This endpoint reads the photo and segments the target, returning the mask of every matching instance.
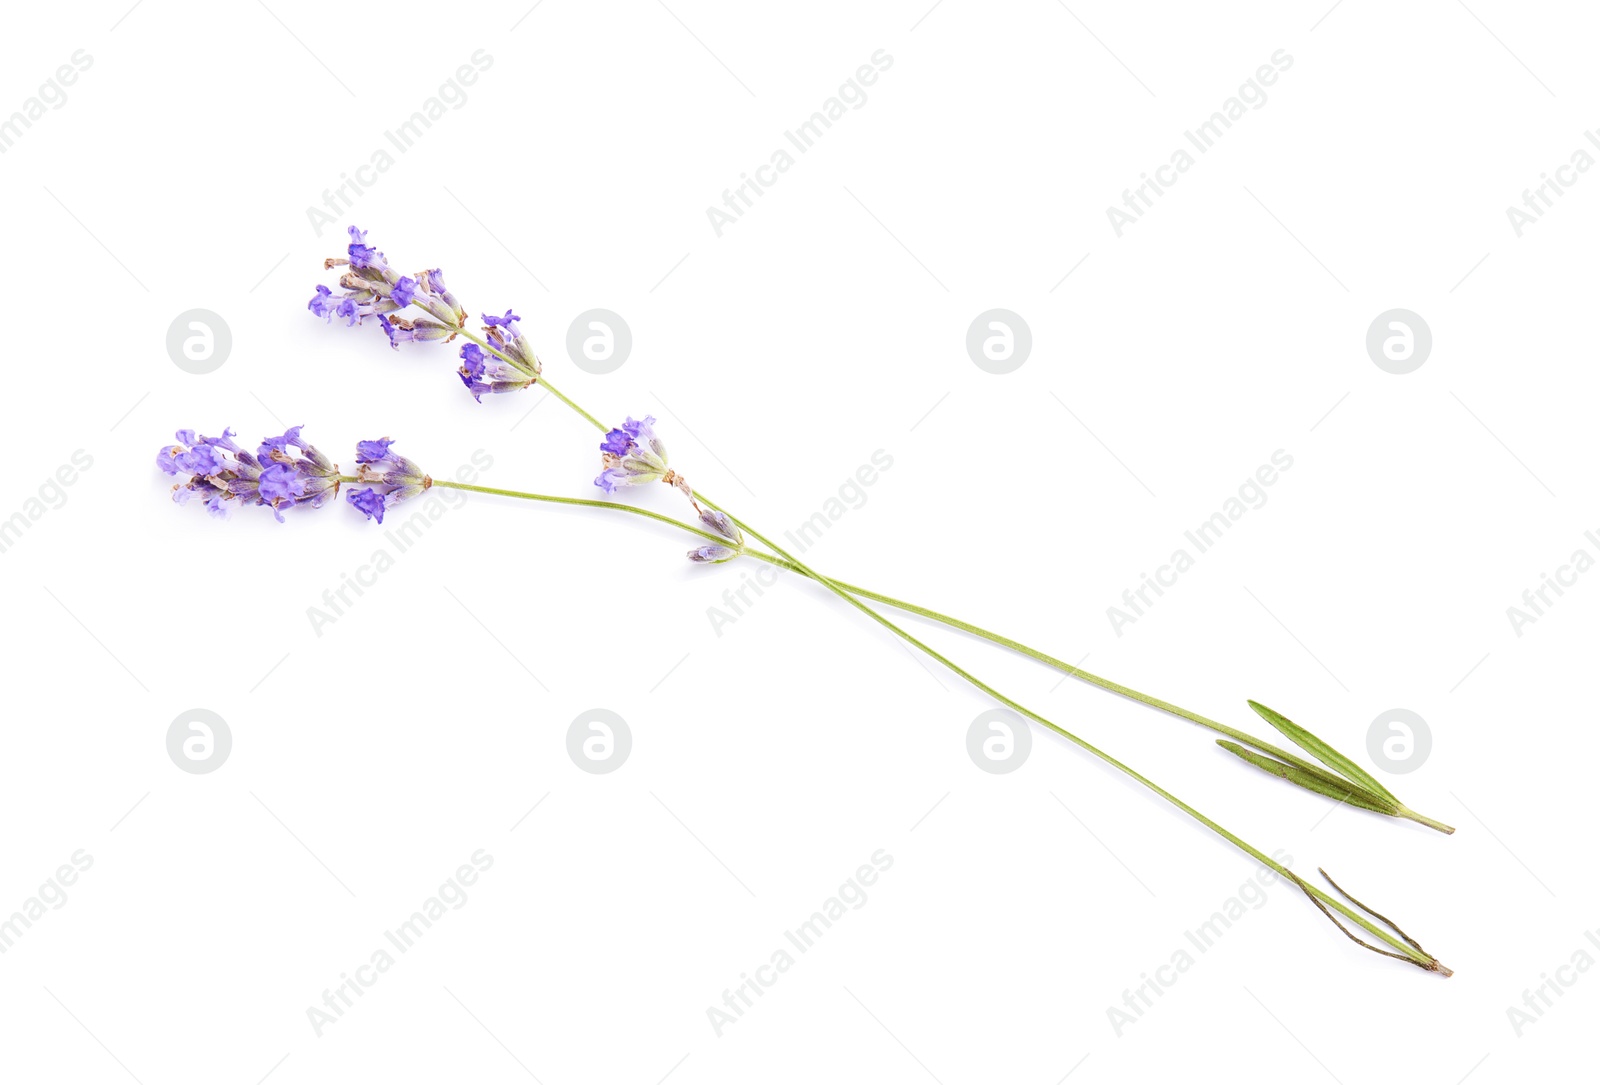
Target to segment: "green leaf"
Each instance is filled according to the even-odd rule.
[[[1218,739],[1218,745],[1247,762],[1266,772],[1317,793],[1361,808],[1392,816],[1396,814],[1398,807],[1367,791],[1334,777],[1324,777],[1256,753],[1228,740]]]
[[[1317,737],[1274,710],[1251,700],[1248,705],[1263,718],[1297,745],[1327,766],[1367,791],[1381,797],[1398,808],[1404,805],[1376,779],[1351,760]]]

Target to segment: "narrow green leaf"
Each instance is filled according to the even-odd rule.
[[[1380,796],[1397,807],[1404,805],[1377,780],[1354,762],[1317,737],[1274,710],[1251,700],[1249,706],[1297,745],[1326,765],[1366,790]]]
[[[1336,778],[1315,775],[1299,768],[1258,754],[1230,741],[1218,739],[1218,745],[1247,762],[1266,772],[1317,793],[1361,808],[1392,816],[1397,812],[1398,807],[1356,786]]]

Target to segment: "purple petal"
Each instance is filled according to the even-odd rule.
[[[355,489],[348,491],[347,498],[350,504],[371,519],[375,520],[381,524],[386,506],[384,497],[375,490],[369,489]]]
[[[389,447],[395,442],[390,439],[385,438],[375,440],[359,441],[357,445],[357,463],[364,464],[377,462],[385,459]]]

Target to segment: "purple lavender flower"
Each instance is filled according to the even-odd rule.
[[[456,331],[433,321],[422,319],[412,319],[396,316],[380,316],[379,319],[389,339],[392,348],[398,350],[401,343],[414,342],[447,341],[457,335]]]
[[[307,308],[316,315],[323,317],[330,323],[339,299],[334,298],[331,290],[327,286],[319,284],[315,289],[315,293],[308,303]]]
[[[392,439],[384,438],[373,440],[361,441],[357,442],[357,463],[363,465],[383,460],[387,454],[389,447],[395,443]]]
[[[318,285],[307,306],[310,311],[330,322],[334,315],[343,318],[348,326],[363,323],[367,317],[378,317],[394,346],[400,342],[449,340],[467,319],[456,300],[445,291],[437,268],[410,278],[390,268],[383,253],[364,243],[365,233],[352,225],[347,257],[332,257],[324,261],[325,270],[348,264],[349,270],[339,279],[344,295],[335,294],[328,286]],[[437,320],[383,319],[414,305]]]
[[[309,503],[315,508],[339,487],[337,469],[299,437],[301,427],[294,427],[282,436],[264,441],[258,456],[243,449],[232,440],[233,431],[225,429],[221,438],[197,436],[193,430],[180,430],[176,435],[178,443],[164,447],[158,455],[157,468],[171,476],[189,476],[173,486],[174,500],[181,505],[199,497],[213,516],[226,517],[235,507],[258,504],[271,506],[280,522],[282,505]],[[294,457],[287,450],[295,446],[303,455]]]
[[[676,485],[686,494],[690,492],[686,483],[668,467],[665,447],[652,428],[655,420],[651,415],[642,420],[627,418],[623,426],[609,431],[601,445],[603,470],[594,483],[610,495],[620,487],[639,485],[657,481],[664,481]]]
[[[289,447],[302,447],[300,434],[304,427],[303,425],[290,427],[283,435],[264,439],[258,450],[258,455],[264,460],[268,459],[273,452],[286,452]]]
[[[371,484],[370,488],[353,490],[346,496],[350,504],[381,524],[384,511],[403,501],[421,494],[433,485],[432,479],[415,463],[392,450],[393,440],[388,438],[357,442],[358,479]]]
[[[306,307],[329,322],[337,315],[349,326],[363,323],[374,316],[394,349],[404,343],[449,341],[465,331],[467,311],[445,285],[441,269],[427,269],[406,277],[390,267],[384,254],[365,242],[366,233],[351,225],[347,256],[327,258],[324,269],[349,266],[338,285],[346,292],[342,295],[320,284]],[[502,393],[527,389],[536,382],[542,365],[516,327],[519,317],[510,309],[503,316],[483,315],[483,344],[474,343],[462,354],[461,379],[468,391],[479,401],[484,393]],[[395,315],[412,307],[422,310],[428,318]]]
[[[164,447],[158,455],[157,467],[169,475],[185,474],[209,476],[228,470],[232,462],[232,455],[242,451],[232,439],[234,431],[225,428],[221,438],[197,437],[195,431],[186,429],[178,431],[175,436],[180,444]]]
[[[688,559],[696,563],[721,563],[738,556],[739,551],[719,544],[706,544],[688,552]]]
[[[307,309],[329,322],[335,315],[344,319],[349,327],[362,322],[367,317],[394,311],[401,307],[390,298],[383,295],[375,283],[362,279],[352,271],[341,278],[340,283],[347,293],[336,295],[327,287],[319,284],[313,297],[308,301]]]
[[[498,317],[488,314],[482,314],[485,330],[485,335],[496,352],[506,357],[516,369],[521,370],[524,377],[531,385],[542,369],[542,364],[528,346],[515,324],[522,319],[511,310],[507,310],[504,316]]]
[[[501,393],[522,390],[533,384],[526,373],[474,343],[469,343],[462,346],[459,353],[463,363],[458,371],[464,384],[475,399],[481,402],[481,396],[486,393]]]
[[[446,323],[458,326],[464,325],[467,319],[467,312],[445,285],[441,269],[434,268],[419,272],[417,278],[421,289],[443,307],[443,312],[429,308]]]
[[[387,270],[387,264],[384,255],[373,247],[364,244],[365,232],[352,225],[347,230],[352,242],[348,247],[349,264],[353,267],[359,269]]]
[[[338,493],[341,478],[338,467],[300,435],[304,426],[293,426],[280,436],[264,439],[257,454],[261,469],[258,479],[258,503],[272,507],[275,517],[282,523],[282,508],[303,505],[319,508]]]
[[[390,297],[400,308],[404,308],[412,304],[417,292],[417,280],[410,277],[401,277],[392,287]]]
[[[374,489],[368,488],[358,488],[349,490],[346,497],[349,503],[368,517],[380,524],[383,522],[384,513],[389,506],[385,495]]]

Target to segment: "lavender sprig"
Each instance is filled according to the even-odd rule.
[[[434,482],[415,463],[390,449],[395,442],[388,438],[357,442],[358,481],[371,484],[364,488],[352,489],[347,496],[348,503],[381,525],[386,510],[431,488]]]
[[[199,497],[213,516],[226,517],[237,507],[256,505],[270,506],[277,521],[284,522],[283,509],[303,505],[319,508],[337,494],[341,482],[349,480],[339,474],[337,466],[300,436],[302,426],[292,427],[281,436],[266,439],[254,455],[233,442],[233,430],[224,429],[222,438],[197,437],[194,430],[179,430],[175,436],[179,443],[161,448],[156,466],[166,475],[188,477],[173,486],[173,499],[181,505]]]
[[[691,487],[666,465],[665,451],[644,423],[628,422],[613,431],[542,379],[545,388],[608,436],[602,447],[603,471],[597,481],[609,494],[618,486],[658,480],[680,488],[703,515],[706,509],[724,516],[729,527],[749,534],[773,553],[746,551],[741,540],[738,551],[719,542],[690,553],[692,560],[721,561],[743,552],[780,564],[810,578],[996,700],[1057,733],[1141,783],[1249,855],[1285,876],[1294,877],[1288,870],[1133,769],[990,686],[862,602],[842,585],[817,573],[749,525],[723,510]],[[359,307],[368,304],[393,343],[464,336],[482,349],[468,359],[463,346],[462,380],[477,400],[484,390],[494,391],[485,353],[528,377],[524,387],[539,379],[538,366],[514,334],[515,315],[508,311],[505,318],[486,318],[483,339],[464,330],[465,316],[458,307],[439,320],[437,329],[426,327],[423,335],[397,336],[391,313],[417,300],[416,288],[389,270],[383,256],[364,243],[364,235],[353,228],[349,262],[356,270],[341,283],[353,292],[335,304],[324,287],[310,303],[314,313],[334,303],[348,323],[361,323],[366,315]],[[1332,908],[1399,952],[1392,954],[1431,971],[1450,972],[1408,938],[1399,940],[1341,902],[1295,879],[1321,909]],[[560,500],[574,504],[607,504],[458,485],[462,489],[476,489],[542,500]],[[710,534],[684,524],[679,526],[711,539]],[[668,519],[644,510],[628,510],[657,519]],[[1290,737],[1310,751],[1298,735]],[[510,337],[501,329],[508,326],[514,331]],[[1265,745],[1249,738],[1258,749]],[[416,332],[415,325],[400,330]],[[1149,703],[1155,699],[1136,695]]]
[[[503,316],[483,315],[482,338],[467,331],[468,312],[446,286],[442,271],[434,267],[406,277],[392,268],[382,252],[365,243],[366,232],[351,225],[346,256],[326,258],[323,268],[350,267],[338,283],[345,293],[337,295],[327,286],[318,284],[307,309],[329,322],[337,315],[349,326],[358,326],[371,317],[381,326],[394,350],[404,343],[450,342],[459,335],[472,341],[460,347],[460,378],[472,397],[525,390],[537,382],[542,366],[517,329],[518,316],[508,309]],[[427,316],[400,315],[413,307]]]

